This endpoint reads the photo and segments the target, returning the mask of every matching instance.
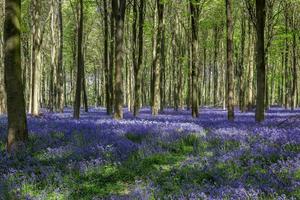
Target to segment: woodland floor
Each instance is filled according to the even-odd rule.
[[[152,117],[149,108],[142,109],[139,118],[134,118],[131,113],[125,111],[124,120],[116,121],[105,115],[105,109],[90,109],[90,113],[82,113],[79,121],[72,119],[72,111],[67,109],[64,114],[46,112],[39,118],[28,117],[28,126],[30,134],[30,140],[20,153],[13,155],[9,155],[5,152],[6,116],[0,116],[0,199],[181,199],[300,199],[300,110],[288,111],[273,106],[266,114],[266,121],[260,125],[254,122],[254,113],[244,113],[236,112],[236,122],[230,122],[226,120],[227,113],[220,109],[205,108],[201,109],[199,118],[193,119],[190,115],[190,111],[175,111],[171,109],[167,109],[157,117]]]

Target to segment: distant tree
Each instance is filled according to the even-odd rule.
[[[297,35],[296,37],[298,26],[299,28],[298,24],[296,10],[297,9],[293,8],[292,25],[293,30],[292,35],[292,58],[293,62],[292,73],[292,84],[291,105],[291,109],[293,110],[296,108],[297,104],[297,89],[298,75],[297,62],[297,57],[299,54],[297,51]]]
[[[233,29],[232,10],[232,4],[231,0],[225,0],[226,2],[226,13],[227,41],[227,98],[228,98],[227,102],[228,116],[228,120],[234,120],[234,76],[233,57]]]
[[[4,67],[3,56],[4,58],[3,51],[3,32],[4,14],[4,1],[1,1],[0,4],[0,10],[1,8],[0,17],[0,114],[2,114],[6,112],[6,99],[5,95],[4,78]]]
[[[109,61],[109,51],[108,46],[109,38],[109,34],[108,15],[108,9],[107,0],[103,0],[104,14],[103,12],[104,28],[104,56],[105,78],[106,104],[106,108],[107,112],[108,115],[112,114],[112,108],[111,104],[112,100],[112,94],[110,88],[110,83],[109,81],[111,76],[109,68],[110,68]]]
[[[64,38],[63,26],[63,22],[62,5],[63,1],[61,0],[57,0],[58,10],[58,34],[58,55],[57,74],[57,109],[59,112],[63,112],[64,110],[64,101],[66,100],[64,97],[64,83],[63,64],[63,53],[64,43],[63,36]]]
[[[192,116],[194,117],[198,117],[199,113],[198,108],[198,100],[197,96],[198,92],[197,70],[198,64],[197,60],[198,56],[198,29],[199,9],[198,1],[196,2],[192,0],[190,0],[191,23],[191,31],[192,35],[191,40],[191,48],[192,52],[191,54],[192,70],[191,75],[192,81],[191,79],[192,85],[191,83],[192,91],[192,96],[191,100],[192,110]]]
[[[23,91],[21,63],[21,54],[20,37],[21,29],[20,31],[21,17],[21,0],[5,0],[5,11],[4,34],[4,55],[5,77],[5,88],[7,95],[7,103],[8,125],[7,146],[7,150],[11,151],[14,144],[21,141],[26,141],[28,138],[27,123],[25,109],[25,101]]]

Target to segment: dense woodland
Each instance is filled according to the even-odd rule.
[[[300,199],[300,52],[300,0],[0,0],[0,199],[213,199]]]
[[[176,110],[190,108],[193,117],[201,116],[201,106],[208,106],[228,108],[228,119],[233,120],[235,107],[245,112],[256,109],[256,121],[264,121],[264,112],[271,105],[278,105],[293,109],[299,105],[300,90],[299,85],[299,53],[300,1],[294,0],[232,1],[233,0],[149,1],[130,0],[126,1],[88,0],[5,0],[1,0],[1,22],[0,65],[1,73],[0,82],[0,113],[10,112],[9,103],[14,107],[11,111],[19,112],[24,103],[20,103],[24,95],[26,111],[35,116],[41,115],[41,108],[62,112],[66,106],[74,106],[74,118],[79,118],[81,105],[88,113],[89,106],[106,107],[108,115],[113,115],[115,119],[123,119],[123,105],[138,116],[140,107],[151,106],[153,115],[157,115],[166,108],[171,107]],[[8,50],[11,36],[16,40],[12,52]],[[15,120],[19,121],[20,114]],[[8,102],[6,107],[6,93]],[[6,92],[4,85],[6,79]]]

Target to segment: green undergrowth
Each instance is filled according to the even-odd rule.
[[[217,138],[207,140],[195,134],[191,134],[174,141],[167,141],[155,140],[160,150],[155,153],[146,154],[143,148],[148,148],[147,145],[134,152],[127,160],[120,163],[109,162],[100,166],[89,168],[83,172],[76,170],[69,170],[64,166],[54,162],[54,158],[42,151],[34,154],[35,158],[45,165],[51,166],[55,168],[52,175],[34,182],[25,182],[21,188],[21,194],[28,194],[32,197],[41,197],[44,199],[80,199],[85,200],[96,198],[102,199],[113,196],[132,198],[131,193],[137,186],[146,190],[148,185],[152,185],[151,188],[159,188],[151,192],[151,199],[164,199],[163,197],[171,195],[183,195],[188,196],[190,192],[189,187],[201,189],[207,185],[213,185],[219,187],[225,184],[238,180],[246,173],[248,174],[247,185],[257,185],[257,181],[267,184],[269,180],[258,177],[265,177],[260,175],[268,174],[267,167],[281,159],[278,155],[271,155],[267,157],[254,156],[246,152],[236,159],[240,162],[230,159],[222,161],[216,160],[210,166],[207,161],[214,159],[216,153],[221,152],[228,152],[237,150],[241,147],[239,143],[233,140],[223,141]],[[123,136],[137,144],[146,143],[153,139],[146,135],[128,133]],[[298,150],[299,147],[291,145],[284,147],[294,152]],[[300,197],[300,190],[298,189],[289,194],[295,197]],[[300,181],[300,169],[293,174],[294,178]],[[282,172],[279,176],[285,182],[284,177],[290,176],[286,173]],[[64,138],[60,133],[52,135],[58,139]],[[30,144],[33,145],[37,142],[36,138],[31,138]],[[41,169],[32,167],[37,175]],[[249,165],[247,164],[250,159],[256,164]],[[10,182],[18,179],[18,177],[11,177]],[[261,199],[273,198],[263,196]],[[283,193],[286,191],[277,190]],[[60,170],[64,174],[59,174]],[[79,135],[78,142],[81,136]]]

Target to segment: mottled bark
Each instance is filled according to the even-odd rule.
[[[27,123],[25,111],[25,103],[23,91],[21,64],[21,54],[20,37],[21,29],[20,31],[21,15],[21,0],[5,0],[5,11],[4,34],[4,55],[5,77],[5,88],[7,95],[7,105],[8,123],[7,146],[7,151],[12,151],[14,148],[16,143],[26,141],[28,138]]]
[[[122,119],[123,117],[123,83],[122,79],[123,55],[123,48],[124,26],[125,13],[126,5],[126,0],[113,0],[113,7],[114,17],[116,25],[115,38],[115,72],[114,76],[115,80],[114,87],[114,118],[117,119]]]
[[[32,0],[32,7],[33,11],[32,16],[32,40],[31,71],[31,102],[29,111],[32,115],[37,116],[39,115],[40,103],[40,94],[41,64],[41,54],[42,36],[43,34],[41,29],[40,18],[41,17],[40,12],[40,4],[41,2],[37,0]]]
[[[159,110],[160,106],[160,78],[161,58],[161,42],[163,26],[164,7],[164,3],[159,0],[156,0],[157,11],[158,15],[157,38],[156,36],[156,55],[153,61],[153,70],[154,74],[153,79],[153,90],[152,111],[152,115],[158,115]]]

